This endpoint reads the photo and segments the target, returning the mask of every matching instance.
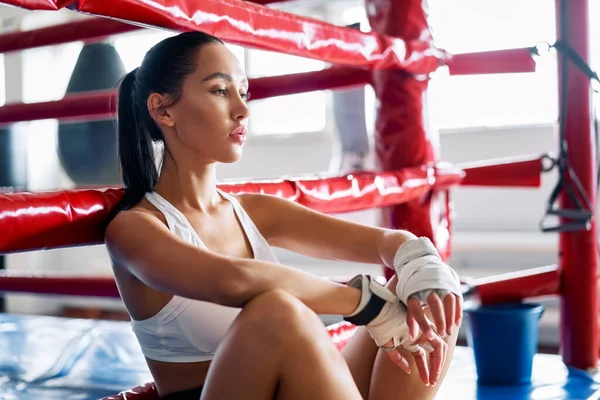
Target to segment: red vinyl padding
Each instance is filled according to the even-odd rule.
[[[34,193],[10,193],[0,194],[0,239],[0,253],[7,253],[97,244],[103,243],[105,220],[122,195],[122,188],[87,189]],[[387,206],[418,198],[435,188],[441,190],[459,183],[463,176],[462,170],[449,166],[408,168],[398,171],[379,173],[364,172],[351,175],[321,178],[317,176],[248,182],[232,182],[219,184],[220,188],[229,193],[265,193],[285,198],[325,213],[340,213]]]

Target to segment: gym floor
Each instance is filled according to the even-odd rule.
[[[28,400],[39,399],[90,400],[116,394],[121,391],[148,382],[151,378],[128,322],[84,319],[71,319],[55,317],[0,314],[0,398]],[[486,386],[477,384],[473,355],[470,347],[457,347],[450,370],[436,399],[443,400],[489,400],[504,399],[519,400],[550,399],[554,400],[571,399],[600,399],[600,383],[583,374],[567,370],[558,355],[538,354],[534,357],[533,383],[520,386]]]

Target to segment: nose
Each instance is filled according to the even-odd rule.
[[[232,109],[232,118],[238,121],[242,121],[248,119],[250,115],[250,110],[247,103],[241,96],[242,95],[237,94]]]

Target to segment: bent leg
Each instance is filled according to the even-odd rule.
[[[341,353],[345,359],[355,383],[359,390],[363,399],[368,399],[370,385],[374,364],[379,350],[375,343],[368,332],[365,327],[358,327],[353,336],[348,342]]]
[[[342,399],[357,400],[361,398],[346,364],[331,340],[318,316],[292,295],[280,291],[273,291],[254,298],[242,311],[228,332],[217,352],[210,368],[201,400],[232,399],[265,400],[278,399],[293,400],[297,399],[332,400]]]
[[[387,355],[380,351],[375,360],[370,385],[368,400],[429,400],[434,398],[444,380],[446,374],[452,359],[458,333],[456,328],[452,335],[443,339],[448,346],[445,360],[441,372],[439,380],[435,386],[426,386],[423,382],[420,377],[412,355],[404,349],[399,352],[409,361],[411,368],[411,374],[407,374],[401,370],[391,361]]]
[[[357,386],[364,399],[375,400],[407,400],[411,399],[420,400],[433,399],[443,381],[452,358],[457,338],[457,331],[444,339],[448,347],[444,363],[438,383],[432,387],[425,385],[421,379],[413,358],[412,354],[404,349],[400,350],[401,355],[408,360],[411,368],[411,373],[407,374],[394,364],[384,352],[380,351],[364,327],[359,327],[354,335],[342,352]],[[386,287],[395,293],[397,277],[395,276],[387,283]],[[428,312],[428,318],[432,318]]]

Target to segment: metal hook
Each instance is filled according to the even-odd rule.
[[[545,172],[549,172],[553,170],[557,165],[558,160],[550,155],[551,154],[544,154],[541,158],[542,167],[542,171]]]

